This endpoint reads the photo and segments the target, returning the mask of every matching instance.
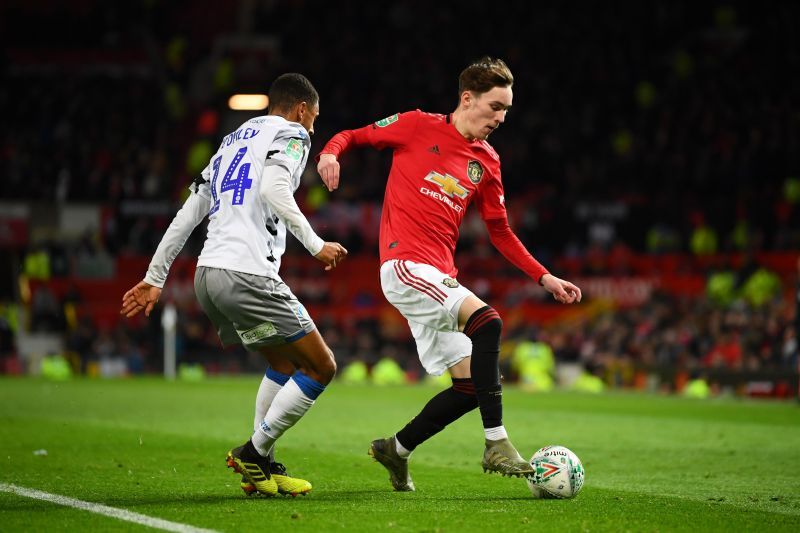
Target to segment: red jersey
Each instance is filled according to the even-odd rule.
[[[363,128],[343,131],[334,136],[321,151],[338,157],[352,146],[368,145],[381,149],[387,147],[393,148],[393,160],[386,187],[380,227],[380,260],[403,259],[431,265],[453,277],[458,273],[453,260],[460,225],[468,207],[474,200],[484,221],[499,220],[508,228],[498,154],[486,141],[465,139],[452,124],[450,115],[432,114],[417,110],[391,116]],[[518,264],[519,256],[512,261],[538,280],[547,271],[539,264],[522,266]],[[532,258],[519,243],[526,256]]]

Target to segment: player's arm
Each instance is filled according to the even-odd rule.
[[[145,276],[143,280],[126,292],[123,296],[121,313],[127,317],[131,317],[142,311],[148,316],[159,298],[171,265],[194,229],[207,215],[211,205],[211,198],[208,187],[207,170],[191,185],[192,191],[182,207],[175,216],[160,242],[152,258]]]
[[[371,146],[378,149],[382,149],[386,147],[399,148],[413,135],[418,123],[420,112],[419,110],[396,114],[359,129],[341,131],[331,138],[316,158],[318,162],[317,169],[319,174],[329,191],[335,190],[338,186],[340,175],[339,157],[353,147],[360,146]]]
[[[571,282],[557,278],[548,272],[546,268],[535,259],[512,231],[509,225],[504,200],[505,196],[500,174],[499,160],[497,161],[484,178],[484,182],[479,189],[476,199],[477,204],[488,231],[492,245],[510,262],[544,287],[558,301],[562,303],[580,302],[582,296],[579,288]]]
[[[326,270],[336,267],[347,253],[346,249],[338,243],[326,242],[317,235],[295,201],[292,189],[291,174],[282,164],[268,164],[264,169],[261,182],[260,191],[261,198],[284,223],[289,230],[312,255],[327,265]]]
[[[485,219],[491,242],[497,250],[510,262],[544,287],[558,302],[567,303],[580,302],[582,296],[580,288],[568,281],[557,278],[548,272],[546,268],[533,257],[510,228],[507,218]]]
[[[317,235],[295,201],[292,177],[296,172],[302,172],[309,148],[308,137],[297,138],[294,130],[289,129],[279,133],[272,145],[264,167],[259,192],[261,198],[284,223],[288,229],[314,257],[326,264],[326,270],[333,268],[347,255],[346,249],[338,243],[326,242]]]

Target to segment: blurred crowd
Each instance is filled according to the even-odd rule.
[[[151,255],[193,177],[205,166],[220,137],[247,117],[225,108],[231,92],[265,92],[271,79],[285,71],[303,71],[321,94],[321,112],[313,145],[319,148],[337,130],[361,126],[396,112],[415,108],[445,113],[455,109],[458,72],[469,62],[485,54],[505,58],[515,75],[515,102],[506,122],[490,140],[501,156],[510,221],[524,243],[547,265],[566,257],[577,261],[591,274],[616,274],[611,267],[593,268],[592,257],[619,253],[712,253],[800,250],[800,44],[792,26],[800,16],[800,6],[788,2],[772,6],[658,1],[624,5],[582,4],[579,8],[518,2],[503,6],[502,14],[483,20],[483,3],[330,2],[243,0],[221,6],[213,2],[106,2],[84,0],[69,3],[7,2],[0,10],[3,51],[0,60],[0,166],[3,170],[2,202],[32,202],[31,240],[10,250],[21,266],[30,254],[48,253],[52,277],[107,271],[110,257]],[[784,369],[796,363],[797,337],[782,303],[776,299],[760,307],[662,296],[640,307],[583,319],[580,323],[538,329],[534,334],[552,345],[558,357],[608,369],[618,360],[647,364]],[[310,164],[297,198],[322,236],[340,241],[353,253],[374,254],[389,154],[363,150],[344,158],[342,188],[329,196]],[[84,318],[58,322],[75,351],[100,361],[109,351],[123,353],[139,371],[157,366],[157,327],[147,338],[124,323],[102,330]],[[401,333],[392,338],[379,316],[344,325],[340,317],[320,317],[317,321],[341,357],[371,360],[384,353],[414,366],[413,347]],[[35,229],[55,207],[88,203],[102,206],[100,225],[68,241]],[[219,348],[205,318],[188,303],[181,307],[182,351],[213,363]],[[474,212],[463,223],[459,254],[491,254],[480,220]],[[201,226],[186,245],[184,256],[197,255],[204,236]],[[64,21],[51,31],[30,33],[44,16]],[[37,307],[53,308],[52,298],[43,294]],[[246,367],[250,357],[240,352],[236,364]],[[288,254],[305,253],[293,242]]]
[[[575,366],[609,386],[644,388],[653,384],[643,383],[643,376],[655,376],[666,388],[675,388],[676,375],[704,375],[734,386],[745,375],[767,379],[794,376],[800,362],[800,346],[797,335],[800,330],[800,263],[792,299],[779,284],[757,292],[752,282],[759,279],[763,269],[752,272],[745,267],[733,274],[740,279],[724,289],[715,280],[720,273],[709,276],[702,296],[679,295],[657,290],[641,304],[622,306],[610,300],[586,298],[583,311],[539,322],[526,318],[515,295],[528,289],[522,285],[491,299],[503,311],[505,327],[501,356],[506,379],[526,381],[525,365],[520,366],[518,347],[531,342],[548,353],[555,364]],[[66,353],[74,368],[88,375],[122,375],[130,373],[159,373],[163,365],[163,335],[161,317],[165,305],[172,304],[177,310],[177,354],[180,364],[200,365],[210,372],[259,372],[265,366],[258,356],[236,347],[223,350],[212,325],[196,302],[189,268],[181,265],[165,288],[160,305],[148,319],[93,322],[89,315],[78,312],[87,302],[72,286],[59,298],[43,283],[35,293],[30,306],[32,331],[62,334],[66,340]],[[347,306],[332,301],[331,286],[321,283],[304,282],[302,278],[289,280],[301,300],[308,306],[324,338],[332,348],[342,370],[357,362],[364,365],[365,373],[386,359],[396,362],[408,380],[416,380],[424,377],[409,330],[403,318],[382,301],[381,295],[365,290],[354,295]],[[540,290],[531,296],[539,307],[555,307]],[[554,366],[547,368],[548,380],[557,380]],[[479,289],[484,283],[473,277],[469,285]]]

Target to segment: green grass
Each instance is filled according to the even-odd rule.
[[[224,467],[224,452],[248,438],[258,377],[190,382],[169,383],[156,379],[54,383],[28,379],[0,379],[0,481],[120,508],[168,520],[223,531],[263,530],[282,531],[514,531],[518,530],[591,531],[800,531],[800,410],[795,403],[733,400],[698,401],[624,393],[590,396],[561,393],[534,395],[506,387],[504,420],[512,438],[526,456],[545,444],[564,444],[577,453],[587,470],[586,484],[579,497],[568,501],[532,500],[523,481],[481,473],[482,434],[478,413],[471,413],[414,452],[412,467],[417,493],[392,493],[385,471],[365,455],[370,440],[397,431],[437,389],[419,386],[381,388],[332,385],[306,417],[281,440],[278,456],[294,474],[311,480],[315,489],[307,498],[246,499],[238,488],[238,478]],[[0,531],[88,530],[144,530],[141,526],[0,491]],[[32,454],[46,448],[46,457]]]

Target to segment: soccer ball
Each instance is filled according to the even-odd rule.
[[[574,497],[579,493],[584,483],[585,471],[579,458],[568,448],[561,446],[547,446],[538,450],[533,456],[529,462],[536,472],[526,477],[527,484],[534,498],[555,499],[566,499]]]

